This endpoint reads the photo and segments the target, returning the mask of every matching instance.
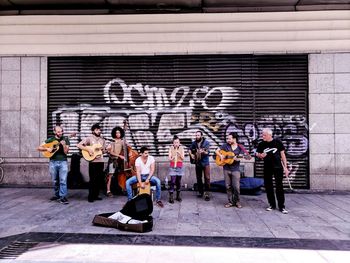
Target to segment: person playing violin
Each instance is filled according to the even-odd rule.
[[[93,202],[96,200],[103,200],[99,195],[100,190],[102,190],[104,186],[104,161],[103,154],[96,156],[93,160],[89,162],[89,187],[88,202]],[[100,125],[96,122],[91,128],[92,135],[89,136],[82,140],[77,146],[79,149],[83,150],[88,151],[91,156],[95,155],[94,154],[93,150],[86,146],[100,145],[102,151],[104,152],[110,148],[106,148],[106,143],[105,139],[101,135],[102,131]]]
[[[123,139],[125,135],[124,131],[121,127],[117,126],[112,129],[111,135],[114,140],[110,145],[109,155],[108,170],[106,186],[107,188],[107,196],[109,197],[113,197],[113,195],[111,191],[111,186],[112,176],[117,174],[122,167],[118,167],[120,166],[120,161],[119,163],[117,159],[124,160],[123,150],[124,144]]]
[[[54,141],[59,141],[59,147],[57,151],[50,157],[49,168],[49,173],[52,179],[53,184],[54,188],[54,196],[49,199],[52,201],[58,201],[63,204],[69,204],[67,197],[68,192],[67,187],[67,177],[68,171],[67,156],[69,149],[70,142],[68,138],[63,136],[63,130],[61,126],[58,125],[53,128],[54,136],[47,139],[44,143],[50,143]],[[38,151],[43,152],[47,151],[49,152],[53,152],[54,148],[47,148],[43,146],[43,144],[37,148]]]
[[[237,156],[246,154],[248,153],[248,159],[252,158],[251,157],[247,151],[242,145],[238,144],[238,137],[237,133],[232,132],[227,135],[226,139],[226,143],[225,143],[220,147],[216,150],[216,155],[218,155],[223,162],[224,156],[219,152],[222,150],[228,152],[232,152],[234,155],[234,160],[232,164],[225,164],[223,167],[223,171],[225,183],[226,191],[228,199],[228,203],[225,204],[224,207],[227,208],[235,206],[238,208],[242,208],[240,201],[240,176],[241,178],[240,169],[240,160]]]
[[[184,159],[184,149],[182,145],[180,145],[180,139],[175,135],[173,138],[173,145],[170,146],[169,149],[168,157],[170,162],[169,175],[171,179],[170,181],[169,198],[169,203],[174,203],[174,199],[173,195],[175,186],[176,186],[176,200],[180,202],[182,201],[180,194],[181,188],[181,180],[184,173],[183,161]]]

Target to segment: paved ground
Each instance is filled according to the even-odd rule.
[[[242,209],[222,207],[226,200],[226,195],[222,193],[213,193],[212,200],[208,202],[197,198],[194,192],[183,192],[183,202],[172,204],[165,202],[165,194],[163,198],[165,205],[163,209],[155,206],[153,214],[154,220],[153,232],[141,234],[120,231],[116,229],[93,226],[91,222],[95,214],[120,210],[126,201],[126,196],[119,196],[92,203],[87,203],[87,190],[69,190],[69,204],[65,205],[48,201],[52,194],[52,189],[22,188],[0,188],[0,261],[35,262],[158,262],[205,262],[214,260],[220,262],[251,262],[335,262],[349,262],[350,254],[350,193],[295,193],[286,195],[286,206],[290,212],[287,216],[277,211],[268,212],[263,209],[267,206],[265,194],[258,196],[242,196]],[[6,255],[17,246],[17,255],[6,259]]]

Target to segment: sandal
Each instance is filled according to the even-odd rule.
[[[226,204],[225,203],[224,207],[227,208],[233,207],[233,204],[230,202]]]
[[[109,191],[108,193],[107,191],[107,196],[109,197],[113,197],[113,194]]]
[[[165,207],[164,206],[164,205],[161,200],[157,200],[159,201],[156,201],[156,204],[161,208]]]

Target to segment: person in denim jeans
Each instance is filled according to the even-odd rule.
[[[155,171],[155,161],[154,157],[149,155],[149,151],[147,147],[143,146],[140,150],[141,156],[136,159],[135,163],[137,175],[130,178],[126,181],[126,187],[128,200],[132,200],[132,185],[138,182],[141,188],[145,188],[145,184],[151,183],[151,185],[156,185],[156,204],[160,207],[164,207],[164,206],[161,200],[161,183],[159,179],[153,175]]]
[[[222,144],[216,151],[216,155],[220,157],[222,163],[224,160],[233,161],[232,163],[228,162],[223,166],[223,171],[225,182],[226,191],[228,199],[228,202],[223,206],[226,208],[233,207],[242,208],[240,201],[240,180],[241,176],[240,171],[240,156],[247,155],[246,159],[250,159],[251,157],[246,149],[242,145],[238,143],[238,136],[236,132],[232,132],[227,135],[226,139],[226,143]],[[224,151],[230,155],[223,154]],[[231,157],[233,158],[226,158]]]
[[[49,173],[52,179],[53,184],[54,188],[54,196],[49,199],[52,201],[56,200],[63,204],[68,204],[67,196],[68,192],[67,187],[67,176],[68,172],[67,155],[69,148],[70,143],[68,137],[63,137],[63,129],[59,126],[55,126],[53,132],[54,132],[54,136],[47,139],[44,144],[43,144],[38,147],[38,151],[45,152],[50,152],[57,151],[50,157],[49,168]],[[46,147],[45,144],[49,143],[55,141],[59,142],[58,146],[58,150],[50,147]]]

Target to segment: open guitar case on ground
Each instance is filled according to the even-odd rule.
[[[153,211],[153,204],[151,196],[148,194],[141,194],[130,200],[126,203],[120,212],[124,215],[131,217],[133,219],[142,221],[146,220],[147,222],[142,223],[134,224],[123,223],[115,219],[109,218],[108,217],[116,213],[114,212],[106,213],[95,215],[95,216],[92,222],[95,225],[107,227],[116,228],[123,231],[140,232],[140,233],[152,231],[153,225],[153,219],[151,215]]]

